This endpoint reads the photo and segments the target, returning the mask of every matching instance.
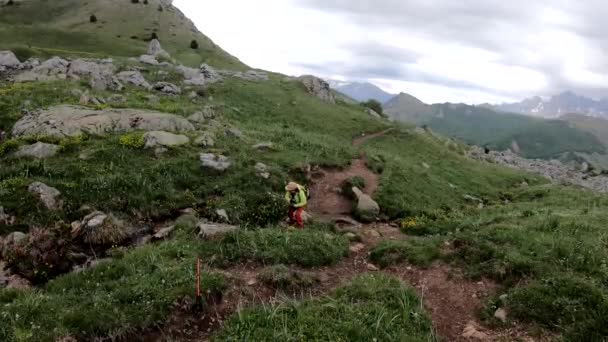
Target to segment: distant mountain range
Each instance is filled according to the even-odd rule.
[[[397,95],[386,92],[374,84],[367,82],[347,82],[332,80],[328,80],[328,82],[332,88],[360,102],[367,101],[370,99],[374,99],[382,103],[385,103]]]
[[[601,117],[608,118],[608,99],[596,100],[586,97],[578,95],[572,92],[568,91],[552,97],[548,99],[544,99],[538,96],[529,98],[517,103],[507,103],[496,105],[484,105],[485,107],[504,112],[510,112],[538,116],[549,118],[557,118],[567,114],[576,113],[596,117]]]
[[[606,150],[605,145],[591,132],[564,120],[548,119],[537,118],[526,115],[511,113],[500,113],[486,106],[474,106],[463,104],[453,104],[449,103],[428,105],[408,94],[402,93],[384,104],[384,112],[396,120],[430,127],[434,131],[467,143],[488,147],[495,150],[503,150],[510,149],[524,157],[548,159],[557,158],[564,158],[576,153],[581,153],[586,155],[597,154],[604,154]]]

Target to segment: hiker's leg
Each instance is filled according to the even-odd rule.
[[[289,220],[289,224],[293,224],[295,220],[294,216],[295,212],[295,209],[293,207],[289,207],[288,216]]]
[[[302,208],[298,208],[295,212],[295,220],[299,228],[302,229],[304,228],[304,223],[302,215],[304,210],[303,206]]]

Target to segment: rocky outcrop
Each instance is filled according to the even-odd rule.
[[[34,182],[28,186],[28,191],[38,197],[45,207],[49,210],[58,210],[62,209],[63,203],[60,199],[61,193],[57,189],[40,182]]]
[[[194,144],[201,147],[205,148],[209,148],[214,146],[215,144],[215,136],[213,133],[209,132],[203,132],[201,135],[194,140]]]
[[[355,195],[357,200],[357,204],[354,213],[356,218],[363,222],[374,222],[380,213],[380,208],[378,204],[368,195],[364,193],[359,189],[357,187],[353,187],[352,190]]]
[[[16,157],[29,157],[37,159],[44,159],[52,157],[56,155],[60,148],[60,146],[41,142],[37,142],[37,143],[30,145],[21,146],[15,154]]]
[[[201,165],[206,168],[212,169],[218,171],[224,171],[228,169],[232,164],[231,160],[229,158],[222,155],[217,155],[209,153],[200,153],[200,159]]]
[[[247,81],[255,82],[268,81],[269,77],[267,73],[263,71],[251,70],[244,72],[236,71],[222,70],[218,70],[218,73],[225,77],[238,78]]]
[[[608,177],[601,175],[596,175],[582,171],[572,166],[566,165],[556,160],[525,159],[510,151],[499,152],[493,151],[486,153],[481,147],[474,147],[469,152],[469,157],[478,160],[485,161],[502,165],[512,168],[534,173],[538,174],[557,184],[575,185],[599,192],[608,192]]]
[[[217,116],[216,115],[215,109],[211,106],[205,106],[201,111],[194,113],[187,118],[191,122],[200,124],[204,123],[209,120],[213,119]]]
[[[220,224],[200,223],[198,227],[199,229],[199,237],[204,239],[208,239],[223,235],[240,229],[236,226],[228,225],[224,224]]]
[[[178,95],[182,93],[181,88],[171,83],[167,82],[158,82],[153,85],[154,89],[163,93],[171,95]]]
[[[85,133],[95,135],[102,135],[107,133],[132,131],[137,130],[154,131],[186,132],[195,130],[194,126],[184,118],[171,114],[135,109],[116,109],[96,110],[84,107],[70,106],[56,106],[46,110],[30,113],[21,118],[13,127],[12,134],[17,137],[39,135],[61,137],[74,136]]]
[[[148,89],[148,90],[152,88],[150,84],[146,81],[142,74],[138,71],[124,71],[117,74],[116,76],[118,80],[124,83]]]
[[[155,56],[151,55],[141,55],[139,59],[140,62],[146,64],[153,65],[157,65],[159,64]]]
[[[21,64],[20,62],[13,52],[9,51],[0,51],[0,67],[4,67],[10,69],[16,69],[20,68]]]
[[[149,44],[148,50],[147,54],[154,57],[154,58],[159,57],[169,59],[170,57],[169,53],[166,52],[162,47],[160,43],[157,39],[152,39]]]
[[[325,81],[321,79],[314,76],[309,75],[305,75],[298,78],[300,82],[304,85],[306,89],[310,94],[315,96],[324,101],[330,103],[335,104],[335,98],[332,92],[329,84]]]
[[[181,65],[175,68],[177,71],[182,73],[185,79],[184,84],[188,85],[205,86],[203,85],[214,83],[222,80],[222,76],[212,67],[206,64],[202,64],[198,69],[191,68]]]
[[[15,81],[18,82],[41,81],[63,80],[67,78],[68,67],[70,63],[66,60],[58,57],[54,57],[50,59],[43,62],[39,65],[30,70],[17,75],[16,74]]]
[[[149,132],[144,135],[145,148],[153,148],[161,146],[164,147],[173,147],[187,144],[191,141],[187,136],[181,135],[177,135],[172,133],[161,131],[152,131],[154,132]]]

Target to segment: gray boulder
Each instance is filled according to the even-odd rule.
[[[195,130],[194,126],[184,118],[171,114],[135,109],[114,109],[96,110],[84,107],[70,106],[56,106],[41,111],[29,113],[21,118],[13,127],[12,134],[17,137],[39,135],[61,137],[74,136],[85,133],[95,135],[102,135],[115,132],[127,132],[136,130],[155,131],[187,132]]]
[[[198,227],[199,229],[199,237],[204,239],[208,239],[223,235],[237,230],[239,229],[239,227],[230,225],[222,224],[218,224],[200,223]]]
[[[2,244],[2,254],[5,255],[10,250],[16,246],[21,245],[21,244],[26,242],[27,235],[21,232],[16,231],[9,234],[3,239]]]
[[[145,148],[152,148],[161,146],[164,147],[171,147],[183,145],[187,144],[191,141],[187,136],[181,135],[177,135],[172,133],[161,131],[154,131],[144,134]]]
[[[224,209],[217,209],[216,211],[216,215],[224,222],[230,222],[230,220],[226,210]]]
[[[266,179],[270,178],[270,174],[269,171],[268,166],[262,163],[258,162],[255,166],[254,168],[257,176]]]
[[[221,75],[212,67],[204,63],[199,67],[200,72],[210,84],[218,81],[222,79]]]
[[[305,75],[298,78],[303,85],[310,94],[317,97],[323,101],[334,104],[336,102],[333,94],[331,91],[330,85],[325,81],[317,77],[309,75]]]
[[[235,128],[230,128],[225,131],[227,136],[236,138],[241,139],[245,138],[244,137],[244,135],[239,129]]]
[[[209,132],[203,132],[201,135],[194,140],[194,144],[201,147],[206,148],[213,147],[215,144],[215,136],[213,133]]]
[[[224,171],[228,169],[232,164],[229,158],[222,155],[217,155],[209,153],[200,153],[200,161],[203,167],[212,169],[218,171]]]
[[[63,207],[63,202],[58,198],[62,195],[57,189],[49,186],[40,182],[34,182],[28,186],[28,191],[38,197],[47,209],[52,210],[59,210]]]
[[[150,41],[147,54],[155,57],[170,58],[170,56],[162,47],[160,43],[157,39],[154,39]]]
[[[355,209],[355,216],[360,220],[364,222],[373,222],[380,213],[380,208],[378,204],[368,195],[364,193],[359,189],[357,187],[353,187],[352,190],[355,195],[357,199],[357,205]]]
[[[21,146],[15,154],[16,157],[29,157],[39,159],[43,159],[52,157],[56,155],[60,147],[61,146],[40,142],[31,145]]]
[[[0,66],[2,66],[11,69],[16,69],[20,67],[21,65],[20,61],[18,59],[13,52],[9,51],[0,51]]]
[[[153,65],[157,65],[159,64],[155,56],[151,55],[141,55],[139,59],[140,62],[146,64]]]
[[[193,113],[193,114],[188,117],[189,122],[197,123],[201,124],[206,122],[208,120],[214,119],[216,116],[216,112],[213,106],[205,106],[201,111]]]
[[[90,76],[97,73],[106,77],[111,77],[114,72],[114,68],[113,64],[98,64],[97,62],[88,60],[80,59],[76,59],[69,64],[67,71],[67,75],[72,77],[81,76]]]
[[[222,76],[212,67],[206,64],[202,64],[199,69],[190,68],[182,65],[176,67],[176,70],[182,73],[185,79],[184,84],[188,85],[192,85],[203,86],[207,84],[214,83],[222,80]]]
[[[67,78],[68,67],[70,63],[66,60],[58,57],[54,57],[50,59],[43,62],[38,66],[35,67],[31,70],[18,74],[15,78],[16,82],[45,81],[59,80],[63,80]]]
[[[151,89],[151,85],[146,81],[142,74],[138,71],[124,71],[117,74],[116,76],[118,80],[124,83],[148,89]]]
[[[177,95],[182,93],[181,88],[171,83],[165,82],[158,82],[153,85],[154,89],[163,93],[164,93],[172,95]]]

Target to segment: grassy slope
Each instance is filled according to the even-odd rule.
[[[14,6],[0,6],[0,49],[15,50],[22,59],[30,55],[63,55],[104,56],[108,55],[129,57],[144,54],[147,50],[147,41],[153,32],[156,32],[164,48],[175,58],[185,64],[194,66],[204,62],[220,67],[235,68],[243,68],[243,64],[225,52],[197,30],[190,20],[174,7],[161,4],[161,0],[149,0],[149,4],[134,4],[129,0],[101,0],[90,1],[68,0],[59,1],[45,0],[21,0]],[[198,50],[192,50],[189,43],[195,39],[199,44]],[[99,19],[96,23],[91,23],[88,18],[93,14]],[[159,11],[159,6],[163,6],[163,11]]]
[[[606,153],[605,145],[602,141],[584,130],[572,127],[562,120],[543,120],[523,115],[504,113],[498,113],[486,108],[457,104],[437,104],[430,106],[423,104],[407,94],[403,94],[387,104],[387,112],[398,120],[428,126],[439,133],[467,143],[502,150],[510,148],[513,141],[517,141],[521,151],[522,156],[529,158],[556,158],[567,152],[596,153]]]

